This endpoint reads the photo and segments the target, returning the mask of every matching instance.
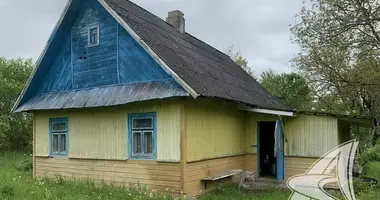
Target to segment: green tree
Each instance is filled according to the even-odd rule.
[[[380,42],[379,28],[380,22],[380,6],[379,1],[373,0],[309,0],[302,9],[298,16],[301,21],[291,27],[293,41],[301,47],[300,52],[293,60],[294,64],[313,86],[316,90],[315,96],[318,97],[319,109],[326,111],[348,114],[365,115],[374,117],[380,120],[380,92],[378,88],[380,85],[380,62],[379,58]],[[374,129],[370,143],[373,144],[378,135]]]
[[[23,88],[25,83],[29,76],[33,68],[32,60],[24,60],[20,59],[14,60],[13,59],[9,60],[0,57],[0,150],[7,151],[21,151],[30,150],[32,137],[32,124],[31,115],[23,113],[11,113],[12,107],[17,99]]]
[[[225,50],[225,54],[229,56],[235,63],[241,67],[249,74],[253,77],[255,77],[255,74],[251,67],[248,65],[248,61],[247,58],[243,57],[240,52],[234,50],[234,46],[230,46]]]
[[[284,104],[289,106],[298,110],[307,110],[311,109],[312,97],[311,90],[307,84],[306,79],[298,74],[294,73],[284,73],[278,74],[271,70],[267,70],[261,74],[261,83],[271,94],[280,98]]]

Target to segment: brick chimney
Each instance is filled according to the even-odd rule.
[[[174,27],[179,31],[182,33],[185,33],[185,22],[184,13],[183,13],[179,10],[175,10],[168,13],[168,18],[167,16],[166,22],[170,24]]]

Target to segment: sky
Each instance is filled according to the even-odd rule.
[[[186,31],[214,47],[222,51],[233,45],[235,51],[239,52],[248,59],[249,65],[257,75],[270,68],[278,72],[288,72],[292,71],[290,60],[299,50],[296,44],[291,44],[289,26],[297,22],[295,16],[301,9],[303,0],[131,0],[161,18],[166,19],[168,11],[179,9],[185,14],[186,24]],[[26,58],[31,58],[36,61],[45,45],[65,5],[68,0],[0,0],[0,57],[15,58],[21,57]]]

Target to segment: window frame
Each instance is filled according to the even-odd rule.
[[[97,24],[89,26],[87,31],[88,39],[88,43],[87,47],[91,47],[98,46],[100,42],[100,29],[99,24]],[[96,43],[92,44],[91,43],[91,29],[93,29],[96,28],[97,30],[97,39]]]
[[[156,146],[157,140],[156,141],[157,127],[156,113],[152,112],[150,113],[138,113],[128,114],[128,154],[129,158],[127,159],[136,160],[156,160],[157,156]],[[144,149],[145,145],[144,142],[144,138],[145,132],[152,132],[152,154],[144,154]],[[137,128],[133,128],[133,121],[136,119],[149,119],[147,118],[152,119],[152,126],[154,127]],[[133,150],[134,150],[133,146],[134,142],[134,132],[140,132],[141,152],[140,154],[134,154]]]
[[[54,157],[61,156],[63,157],[68,155],[68,141],[69,129],[68,118],[50,118],[49,121],[49,157]],[[66,125],[66,130],[53,130],[53,124],[55,123],[65,123]],[[58,151],[56,152],[53,151],[53,137],[54,135],[58,135]],[[66,147],[65,151],[61,151],[60,146],[61,142],[61,135],[65,135],[65,147]]]

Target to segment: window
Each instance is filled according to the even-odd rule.
[[[156,113],[144,113],[142,114],[128,114],[129,126],[129,155],[131,159],[156,159],[156,146],[155,142],[156,134]]]
[[[88,28],[88,46],[94,46],[99,45],[99,25],[94,25],[96,26],[92,26]]]
[[[50,119],[49,125],[50,129],[50,155],[52,156],[56,155],[60,155],[62,156],[67,155],[67,148],[68,140],[67,142],[68,130],[68,122],[67,118],[57,118],[53,119]]]

